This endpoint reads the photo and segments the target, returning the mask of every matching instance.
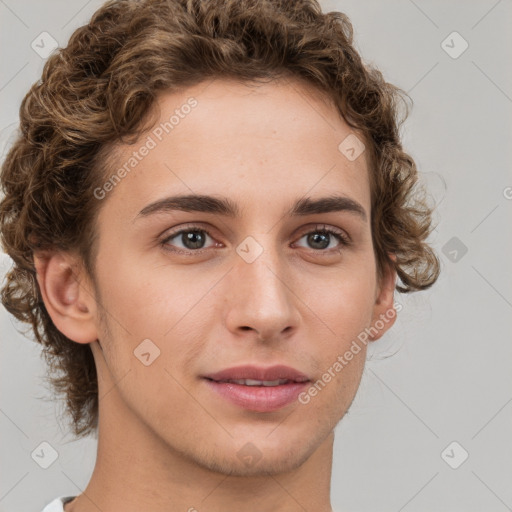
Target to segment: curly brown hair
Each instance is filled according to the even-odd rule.
[[[60,250],[77,252],[93,282],[97,242],[96,221],[101,202],[92,193],[110,173],[115,142],[132,143],[157,120],[150,117],[158,92],[182,89],[210,78],[233,78],[247,84],[289,76],[303,81],[329,97],[345,121],[364,135],[370,157],[371,209],[372,234],[379,278],[387,264],[395,269],[400,280],[395,289],[404,293],[429,288],[438,278],[441,263],[426,240],[431,232],[433,209],[418,191],[418,174],[414,160],[403,151],[398,130],[408,115],[407,93],[385,81],[380,71],[363,63],[353,44],[353,28],[347,16],[339,12],[323,13],[317,0],[110,0],[94,13],[89,23],[74,31],[66,48],[59,48],[45,63],[42,75],[25,96],[20,107],[20,131],[1,168],[1,185],[5,195],[0,204],[0,230],[4,251],[15,261],[1,290],[2,303],[18,320],[30,324],[37,342],[42,344],[54,391],[65,395],[67,409],[76,438],[98,432],[98,390],[96,369],[90,345],[72,342],[56,328],[46,310],[36,278],[34,250]]]

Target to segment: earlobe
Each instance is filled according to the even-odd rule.
[[[96,308],[92,290],[87,290],[83,278],[77,270],[78,265],[75,257],[61,252],[43,253],[34,254],[34,261],[36,269],[37,280],[46,309],[57,329],[70,339],[79,343],[90,343],[97,338],[95,319]]]

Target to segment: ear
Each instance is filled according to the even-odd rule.
[[[37,279],[45,306],[56,328],[67,337],[76,342],[85,344],[95,341],[98,336],[95,322],[97,309],[94,293],[90,280],[85,278],[85,274],[77,257],[64,252],[41,252],[34,254],[34,260],[36,271]]]
[[[394,305],[394,294],[396,283],[396,271],[392,265],[388,264],[384,270],[383,275],[376,288],[375,304],[374,305],[370,330],[371,333],[369,338],[372,342],[378,340],[395,322],[397,314]],[[396,255],[389,252],[389,257],[396,263]]]

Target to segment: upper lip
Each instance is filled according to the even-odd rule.
[[[299,382],[309,381],[308,377],[299,371],[291,367],[284,365],[276,365],[268,367],[261,367],[250,365],[244,365],[221,370],[221,371],[203,376],[216,381],[226,380],[249,379],[265,381],[271,381],[281,379],[286,379]]]

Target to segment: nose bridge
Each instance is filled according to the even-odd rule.
[[[282,273],[286,273],[280,248],[276,246],[272,234],[256,234],[258,235],[249,236],[237,246],[236,251],[238,257],[236,263],[237,274],[247,287],[248,291],[252,290],[259,295],[261,294],[272,300],[281,300],[283,295],[287,295],[283,289],[287,287],[284,286]]]
[[[235,281],[232,294],[233,302],[230,303],[228,315],[231,320],[231,328],[250,327],[258,331],[262,337],[278,334],[283,330],[294,323],[294,311],[292,287],[287,281],[289,275],[279,247],[274,240],[272,234],[259,234],[248,237],[237,246],[234,272],[233,277]]]

